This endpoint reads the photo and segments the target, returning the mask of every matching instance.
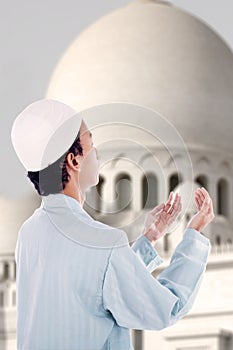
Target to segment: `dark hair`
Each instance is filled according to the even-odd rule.
[[[33,184],[39,195],[44,196],[61,192],[65,187],[66,184],[69,180],[70,176],[67,170],[66,163],[67,165],[67,156],[69,153],[73,153],[75,157],[77,154],[83,155],[83,149],[80,142],[80,129],[78,134],[70,148],[57,160],[44,169],[37,171],[28,171],[27,176]]]

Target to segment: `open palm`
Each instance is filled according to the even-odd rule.
[[[172,205],[174,193],[175,192],[171,191],[167,202],[159,205],[152,209],[146,216],[144,226],[145,224],[144,232],[143,232],[150,241],[156,240],[163,236],[169,229],[170,225],[175,221],[181,210],[181,198],[177,192]]]
[[[187,225],[188,228],[193,228],[200,232],[202,230],[214,219],[215,215],[213,209],[213,205],[212,200],[207,190],[203,187],[196,189],[195,194],[194,192],[195,197],[195,201],[197,206],[197,212],[190,220]]]

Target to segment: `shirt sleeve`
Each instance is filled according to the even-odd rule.
[[[139,259],[145,266],[150,273],[154,271],[156,267],[163,263],[163,259],[160,257],[150,241],[144,234],[141,234],[131,246],[131,248],[136,254]]]
[[[176,248],[171,259],[169,266],[163,270],[157,278],[154,278],[138,258],[135,253],[130,247],[126,233],[122,230],[122,236],[113,247],[106,270],[103,285],[103,305],[105,310],[110,312],[118,324],[120,326],[133,329],[152,330],[161,330],[173,324],[180,319],[191,309],[200,286],[206,267],[208,257],[210,250],[210,241],[199,232],[191,228],[187,228],[184,233],[183,238]]]

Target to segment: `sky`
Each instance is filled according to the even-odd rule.
[[[56,1],[52,0],[37,2],[23,0],[14,3],[8,2],[2,2],[0,13],[0,40],[1,44],[0,67],[0,116],[0,145],[1,167],[0,196],[7,196],[18,197],[32,190],[32,185],[26,177],[26,171],[17,158],[10,140],[11,127],[15,118],[27,105],[36,100],[44,97],[53,69],[68,46],[83,30],[96,20],[108,13],[131,2],[127,0],[101,0],[97,1],[85,0]],[[217,32],[232,49],[233,47],[233,0],[175,0],[170,2],[203,20]]]

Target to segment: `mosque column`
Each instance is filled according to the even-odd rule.
[[[3,278],[4,274],[4,262],[2,261],[0,261],[0,280]]]
[[[208,191],[212,200],[214,213],[218,214],[217,213],[217,203],[218,199],[217,186],[217,180],[218,180],[216,175],[211,176],[211,175],[209,176]]]
[[[112,212],[114,212],[116,209],[117,194],[115,194],[115,174],[113,173],[108,173],[106,177],[105,175],[105,181],[102,194],[102,211],[107,213]]]
[[[228,184],[229,193],[228,196],[228,214],[229,222],[232,223],[233,223],[233,187],[232,178],[230,177],[227,178]]]
[[[159,205],[167,200],[169,195],[169,184],[168,182],[169,180],[165,173],[164,175],[163,173],[159,174],[157,178],[158,178],[158,205]],[[165,175],[165,179],[164,177]]]
[[[229,209],[230,216],[229,214],[230,220],[230,221],[233,225],[233,188],[232,177],[229,181],[229,188],[230,186],[229,194],[229,198],[230,196],[229,200],[230,204]]]
[[[132,210],[139,212],[142,210],[142,198],[143,194],[142,191],[142,187],[141,174],[138,172],[133,175],[132,177]]]

